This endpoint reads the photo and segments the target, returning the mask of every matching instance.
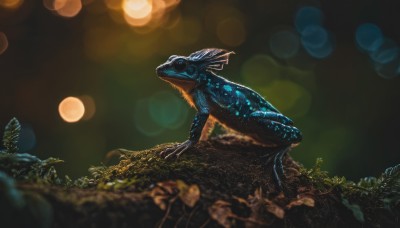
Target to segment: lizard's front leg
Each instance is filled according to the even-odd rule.
[[[175,155],[178,159],[179,156],[190,148],[198,142],[201,135],[202,130],[207,121],[207,120],[210,114],[202,112],[198,112],[195,117],[192,123],[190,133],[189,139],[175,147],[166,149],[166,150],[161,152],[160,155],[166,159],[167,159]]]

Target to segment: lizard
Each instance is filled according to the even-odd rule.
[[[217,122],[228,128],[248,136],[257,142],[262,144],[273,145],[279,149],[273,154],[273,176],[276,183],[281,190],[282,184],[281,178],[284,174],[282,159],[294,144],[299,143],[302,139],[302,134],[299,129],[295,127],[293,121],[281,113],[270,103],[259,94],[250,88],[228,80],[214,72],[223,70],[224,65],[228,64],[229,58],[234,52],[216,48],[207,48],[192,53],[188,56],[171,55],[167,61],[156,68],[156,72],[159,78],[169,83],[180,91],[189,104],[197,110],[197,112],[192,123],[189,135],[189,139],[173,147],[168,148],[159,154],[166,159],[176,156],[177,158],[183,153],[198,143],[200,139],[206,139],[211,127]]]

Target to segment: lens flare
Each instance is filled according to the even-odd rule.
[[[75,97],[68,97],[66,98],[60,102],[58,109],[61,117],[65,122],[71,123],[79,121],[83,116],[85,112],[85,108],[83,102],[79,99]]]
[[[0,55],[4,53],[8,47],[8,40],[6,36],[3,32],[0,32]]]

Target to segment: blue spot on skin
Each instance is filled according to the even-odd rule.
[[[323,19],[323,13],[317,8],[315,7],[307,6],[299,9],[296,14],[295,19],[295,26],[297,31],[301,34],[302,34],[305,28],[311,25],[322,25]]]
[[[238,90],[235,91],[235,92],[238,98],[240,97],[244,97],[243,93]]]
[[[355,36],[356,40],[356,41],[360,48],[368,52],[373,52],[375,51],[383,44],[384,40],[382,32],[378,26],[374,24],[370,23],[365,23],[358,26]]]
[[[228,92],[231,92],[232,91],[232,87],[229,85],[224,85],[223,88],[225,90]]]

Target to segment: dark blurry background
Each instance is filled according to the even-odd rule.
[[[0,0],[0,131],[14,115],[20,120],[23,126],[20,148],[22,152],[29,152],[43,158],[50,156],[58,157],[67,161],[59,168],[62,173],[75,177],[86,174],[88,167],[102,163],[107,152],[116,148],[139,150],[165,142],[185,140],[195,112],[181,99],[179,93],[155,76],[155,68],[173,54],[187,55],[194,51],[207,47],[218,47],[236,51],[228,66],[219,74],[229,79],[246,85],[258,91],[281,111],[293,119],[304,134],[304,142],[290,154],[309,168],[319,156],[325,159],[324,168],[334,175],[345,175],[351,179],[378,174],[386,168],[400,162],[400,81],[399,75],[400,8],[396,1],[368,0],[303,1],[289,0],[255,0],[251,1],[225,0],[193,1],[161,0]]]

